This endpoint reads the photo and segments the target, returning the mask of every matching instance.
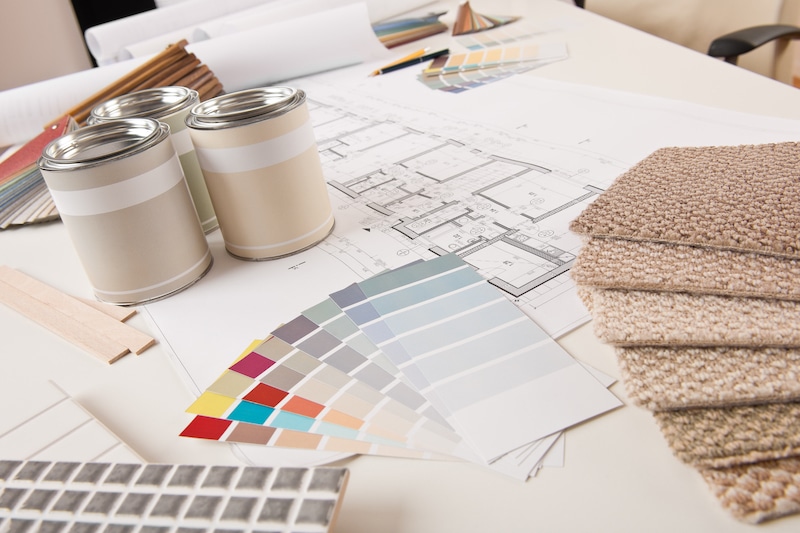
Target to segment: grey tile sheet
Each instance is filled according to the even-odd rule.
[[[12,533],[45,532],[148,533],[255,532],[326,533],[330,531],[345,490],[348,474],[346,468],[314,467],[310,468],[151,464],[58,462],[0,460],[0,531]]]

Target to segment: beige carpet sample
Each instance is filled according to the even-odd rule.
[[[800,164],[800,143],[775,143],[771,144],[711,147],[672,147],[657,150],[622,175],[571,223],[571,230],[581,235],[625,238],[629,239],[695,245],[800,258]]]
[[[800,300],[800,260],[755,253],[747,253],[694,246],[612,238],[587,238],[583,244],[577,258],[569,273],[577,284],[601,288],[618,288],[644,290],[677,291],[712,294]]]
[[[793,514],[800,513],[800,458],[790,458],[719,469],[700,469],[701,474],[712,492],[724,508],[739,520],[750,523],[759,523]]]
[[[578,294],[593,316],[594,332],[602,341],[619,346],[743,346],[762,347],[773,346],[800,347],[800,302],[782,300],[664,292],[590,288],[578,286]]]
[[[655,411],[653,415],[673,453],[684,462],[697,468],[718,468],[769,460],[800,456],[800,403],[778,403],[724,408],[704,408],[670,411]]]
[[[584,239],[571,271],[579,296],[591,313],[595,336],[615,349],[622,380],[631,403],[650,411],[675,457],[698,470],[724,509],[743,522],[758,523],[800,512],[800,199],[800,141],[754,145],[662,148],[652,153],[620,176],[571,223],[569,229]]]
[[[698,407],[718,407],[764,403],[800,401],[800,348],[676,347],[648,347],[616,347],[616,354],[622,380],[629,398],[636,405],[652,410],[684,409]]]

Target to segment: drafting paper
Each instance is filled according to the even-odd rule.
[[[568,222],[621,173],[660,146],[753,143],[796,140],[799,121],[732,112],[692,104],[528,76],[515,76],[457,95],[434,92],[418,82],[413,71],[368,78],[365,73],[384,64],[377,62],[291,82],[306,93],[336,219],[332,234],[316,246],[300,254],[267,262],[245,262],[228,256],[218,231],[207,235],[215,260],[212,270],[188,290],[139,308],[175,360],[175,368],[197,396],[210,385],[249,339],[258,338],[342,287],[418,259],[428,259],[443,251],[454,250],[553,337],[558,337],[590,319],[569,277],[570,258],[579,251],[580,241],[568,232]],[[253,462],[274,462],[272,451],[258,447],[244,451]]]
[[[335,299],[359,326],[392,360],[488,463],[514,449],[619,406],[621,402],[516,307],[457,256],[451,254],[362,282],[358,286],[363,296],[353,293]]]
[[[0,424],[0,457],[5,459],[94,461],[114,461],[143,462],[143,459],[53,382],[44,382],[41,387],[35,387],[24,402],[14,402],[14,409],[5,411]]]

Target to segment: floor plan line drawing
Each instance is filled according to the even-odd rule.
[[[368,257],[381,258],[371,267],[355,249],[359,247],[358,233],[352,234],[353,223],[374,237],[380,234],[385,246],[394,247],[394,257],[427,259],[452,252],[460,256],[537,321],[547,312],[539,310],[561,294],[575,290],[568,273],[581,242],[568,231],[568,222],[601,193],[611,179],[593,177],[593,169],[610,166],[600,175],[613,177],[625,170],[624,163],[602,158],[576,147],[564,150],[528,139],[519,134],[466,123],[450,124],[441,117],[429,117],[418,122],[397,121],[390,105],[363,109],[324,99],[324,91],[314,90],[308,100],[321,160],[337,214],[337,228],[320,246],[340,260],[353,262],[354,268],[364,278],[394,264],[386,256],[387,248]],[[561,151],[556,163],[551,163],[546,156]]]

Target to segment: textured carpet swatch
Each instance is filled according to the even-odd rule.
[[[800,348],[672,347],[649,347],[616,347],[616,353],[622,380],[629,398],[634,404],[652,411],[704,407],[719,407],[765,403],[800,401]]]
[[[693,246],[609,238],[588,238],[584,243],[570,272],[577,284],[602,288],[615,288],[645,290],[672,291],[754,297],[800,300],[800,260],[753,253],[746,253]]]
[[[794,257],[800,257],[800,167],[800,143],[775,143],[770,144],[712,147],[676,147],[659,149],[622,175],[572,222],[570,228],[578,234],[693,245]]]
[[[718,469],[700,469],[701,474],[712,492],[724,508],[739,520],[755,524],[793,514],[800,513],[800,458],[790,458]]]
[[[686,464],[701,468],[718,468],[769,460],[800,456],[800,403],[778,403],[724,408],[705,408],[671,411],[655,411],[653,415],[673,453]]]
[[[800,200],[800,142],[734,146],[669,148],[658,149],[622,175],[569,225],[572,231],[584,237],[584,243],[571,270],[580,297],[592,315],[595,336],[615,347],[623,384],[632,402],[651,411],[668,445],[679,459],[698,470],[721,505],[739,520],[754,524],[800,512]]]
[[[578,294],[593,316],[594,332],[602,341],[619,346],[740,346],[763,347],[773,346],[800,347],[800,302],[780,300],[648,291],[601,289],[578,286]]]

